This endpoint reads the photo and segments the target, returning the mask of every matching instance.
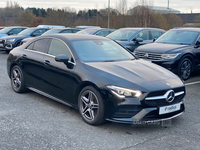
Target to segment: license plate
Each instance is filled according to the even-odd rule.
[[[180,107],[181,103],[179,103],[177,104],[172,105],[161,107],[159,109],[159,115],[164,114],[170,113],[176,111],[180,110]]]
[[[4,45],[0,43],[0,47],[3,47]]]

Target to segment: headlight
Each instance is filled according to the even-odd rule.
[[[107,86],[107,88],[109,88],[112,92],[113,93],[119,97],[122,98],[128,97],[132,97],[139,98],[142,94],[142,92],[137,90],[128,89],[120,87],[114,86]]]
[[[11,43],[15,41],[14,37],[13,39],[8,39],[7,38],[6,43]]]
[[[163,54],[160,56],[164,59],[173,59],[175,58],[180,54],[182,53],[176,53],[174,54]]]

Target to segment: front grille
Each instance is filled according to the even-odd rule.
[[[148,100],[144,100],[144,103],[149,106],[164,106],[174,104],[181,102],[185,94],[186,93],[182,94],[177,96],[176,95],[173,101],[171,102],[167,102],[165,98],[157,99]],[[163,91],[158,91],[149,93],[146,97],[147,98],[161,96],[162,96],[169,90],[161,90]],[[185,87],[179,87],[181,88],[176,88],[172,89],[175,93],[184,92],[185,92]]]
[[[156,60],[161,60],[162,59],[161,55],[163,54],[152,53],[148,53],[144,52],[135,51],[135,55],[139,58],[145,59]]]

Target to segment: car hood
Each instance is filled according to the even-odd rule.
[[[137,48],[135,51],[139,51],[151,53],[175,53],[181,51],[179,50],[187,49],[192,47],[194,46],[188,45],[183,45],[173,44],[157,43],[150,43],[152,44],[143,45]]]
[[[0,34],[0,37],[8,36],[8,34]]]
[[[86,69],[104,78],[103,79],[102,81],[106,81],[105,83],[109,84],[128,88],[133,89],[135,89],[148,92],[157,90],[170,89],[176,87],[184,86],[183,85],[182,81],[175,75],[169,71],[159,66],[144,60],[131,60],[133,61],[128,61],[108,62],[104,62],[86,63],[85,66]]]
[[[30,36],[24,35],[12,35],[14,36],[9,36],[3,39],[23,39],[28,37]]]

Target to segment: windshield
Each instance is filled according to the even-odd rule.
[[[7,27],[5,28],[1,30],[0,29],[0,34],[6,34],[13,28]]]
[[[50,30],[42,34],[43,35],[47,35],[51,34],[60,33],[61,30],[59,29],[55,30]]]
[[[161,43],[174,44],[178,44],[191,45],[192,43],[196,38],[198,34],[198,32],[192,31],[188,31],[176,30],[173,30],[169,31],[164,34],[156,40],[156,43]]]
[[[128,41],[134,34],[138,32],[138,30],[124,29],[122,30],[117,30],[106,36],[107,37],[113,40],[126,41]]]
[[[83,30],[76,33],[79,34],[90,34],[92,35],[98,30],[94,29],[88,29],[90,30],[86,29],[88,30]]]
[[[36,29],[26,29],[24,30],[17,35],[28,35],[28,36],[32,34],[35,30]]]
[[[114,61],[131,60],[136,58],[121,46],[113,41],[107,40],[82,40],[80,41],[74,41],[72,42],[75,49],[80,59],[84,61],[85,62],[105,62]]]

